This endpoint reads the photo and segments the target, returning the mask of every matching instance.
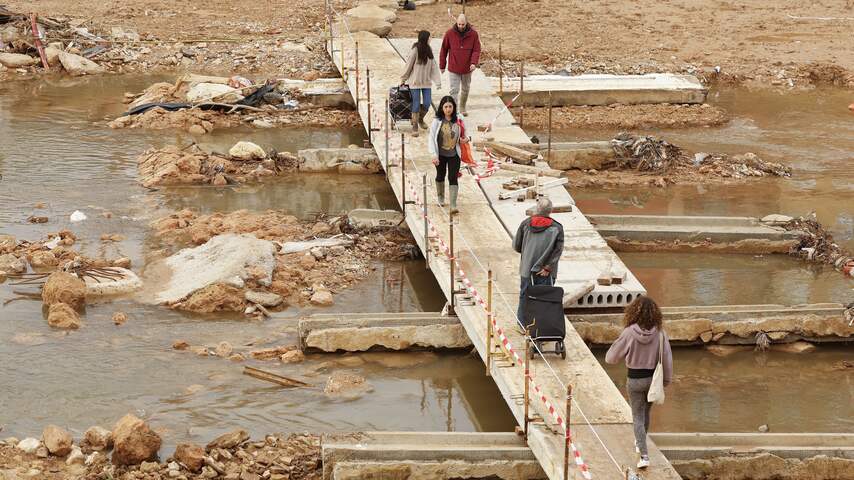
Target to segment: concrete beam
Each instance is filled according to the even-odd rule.
[[[633,104],[657,104],[662,103],[685,104],[699,104],[705,102],[708,91],[696,77],[688,75],[665,74],[625,75],[592,74],[573,76],[549,75],[526,75],[524,79],[524,93],[522,99],[517,99],[514,105],[537,106],[547,106],[550,100],[554,106]],[[518,77],[510,78],[505,77],[502,98],[506,103],[519,93],[520,82]],[[499,91],[499,78],[489,78],[494,89]]]
[[[302,349],[308,351],[334,352],[339,351],[357,352],[373,350],[450,349],[470,348],[472,344],[457,317],[442,316],[438,313],[420,313],[378,314],[327,314],[311,316],[300,320],[298,330]]]
[[[632,215],[587,215],[588,220],[605,239],[611,247],[618,251],[706,251],[760,254],[771,253],[787,253],[798,240],[800,233],[796,231],[787,231],[783,228],[764,224],[757,218],[749,217],[677,216]]]
[[[657,433],[649,435],[669,460],[684,460],[707,459],[732,455],[741,455],[770,453],[779,457],[804,459],[820,455],[836,458],[854,459],[854,434],[846,433],[841,434],[831,433]]]

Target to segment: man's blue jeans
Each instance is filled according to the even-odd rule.
[[[527,302],[527,297],[526,292],[528,287],[532,285],[532,278],[533,278],[533,285],[554,285],[554,279],[550,276],[543,276],[532,274],[532,277],[524,277],[520,277],[520,290],[518,307],[517,312],[517,317],[520,327],[524,329],[524,315]]]
[[[420,107],[424,106],[426,112],[429,108],[432,102],[432,93],[431,88],[421,88],[417,89],[411,89],[411,112],[416,113],[420,112]]]

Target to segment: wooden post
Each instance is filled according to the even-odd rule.
[[[493,273],[490,267],[488,271],[487,296],[487,338],[486,361],[486,376],[491,376],[492,343],[493,335],[493,327],[492,323],[493,317]]]
[[[564,453],[564,480],[569,480],[569,454],[571,438],[570,433],[570,417],[571,411],[572,389],[572,385],[567,386],[566,406],[565,427],[566,427]]]
[[[430,270],[429,255],[430,251],[429,238],[429,225],[428,218],[427,195],[427,173],[422,174],[422,204],[423,214],[424,236],[424,240],[425,264],[427,269]]]
[[[502,40],[499,36],[498,58],[499,62],[499,96],[502,97],[504,92],[503,87],[503,67],[502,44]]]
[[[449,251],[450,273],[450,294],[448,314],[454,316],[456,315],[455,308],[455,295],[456,291],[455,278],[455,262],[454,239],[454,224],[452,215],[449,219]]]
[[[359,45],[357,40],[355,43],[355,76],[356,80],[355,91],[355,104],[357,113],[359,109],[360,97],[360,90],[359,59]]]
[[[528,438],[529,424],[529,405],[530,397],[529,399],[530,391],[529,383],[530,375],[530,368],[529,364],[530,360],[530,354],[529,327],[526,327],[526,334],[523,340],[525,344],[524,355],[524,424],[524,435],[526,442]]]
[[[552,112],[553,108],[552,101],[552,96],[551,91],[549,91],[548,102],[548,139],[547,160],[550,162],[552,155]]]
[[[520,90],[519,94],[520,108],[520,119],[519,124],[520,128],[524,128],[524,96],[523,98],[524,90],[524,60],[522,60],[520,70]]]

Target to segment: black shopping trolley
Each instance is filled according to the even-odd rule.
[[[564,290],[560,287],[549,285],[532,285],[527,287],[526,294],[527,300],[524,315],[524,326],[530,333],[532,340],[540,351],[544,351],[543,344],[551,342],[555,343],[554,353],[559,354],[565,360],[566,352],[564,341],[566,332],[563,305]],[[530,354],[533,359],[537,351],[531,348]]]

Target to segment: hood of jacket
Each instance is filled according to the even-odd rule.
[[[652,330],[646,330],[642,328],[637,324],[632,324],[629,328],[629,332],[635,341],[642,344],[648,344],[652,342],[658,335],[658,330],[655,326]]]
[[[467,23],[465,28],[461,31],[455,24],[453,28],[459,35],[464,36],[471,32],[472,28],[470,23]]]
[[[544,231],[550,227],[554,222],[553,218],[542,216],[532,216],[530,221],[531,229],[532,233],[539,233]]]

